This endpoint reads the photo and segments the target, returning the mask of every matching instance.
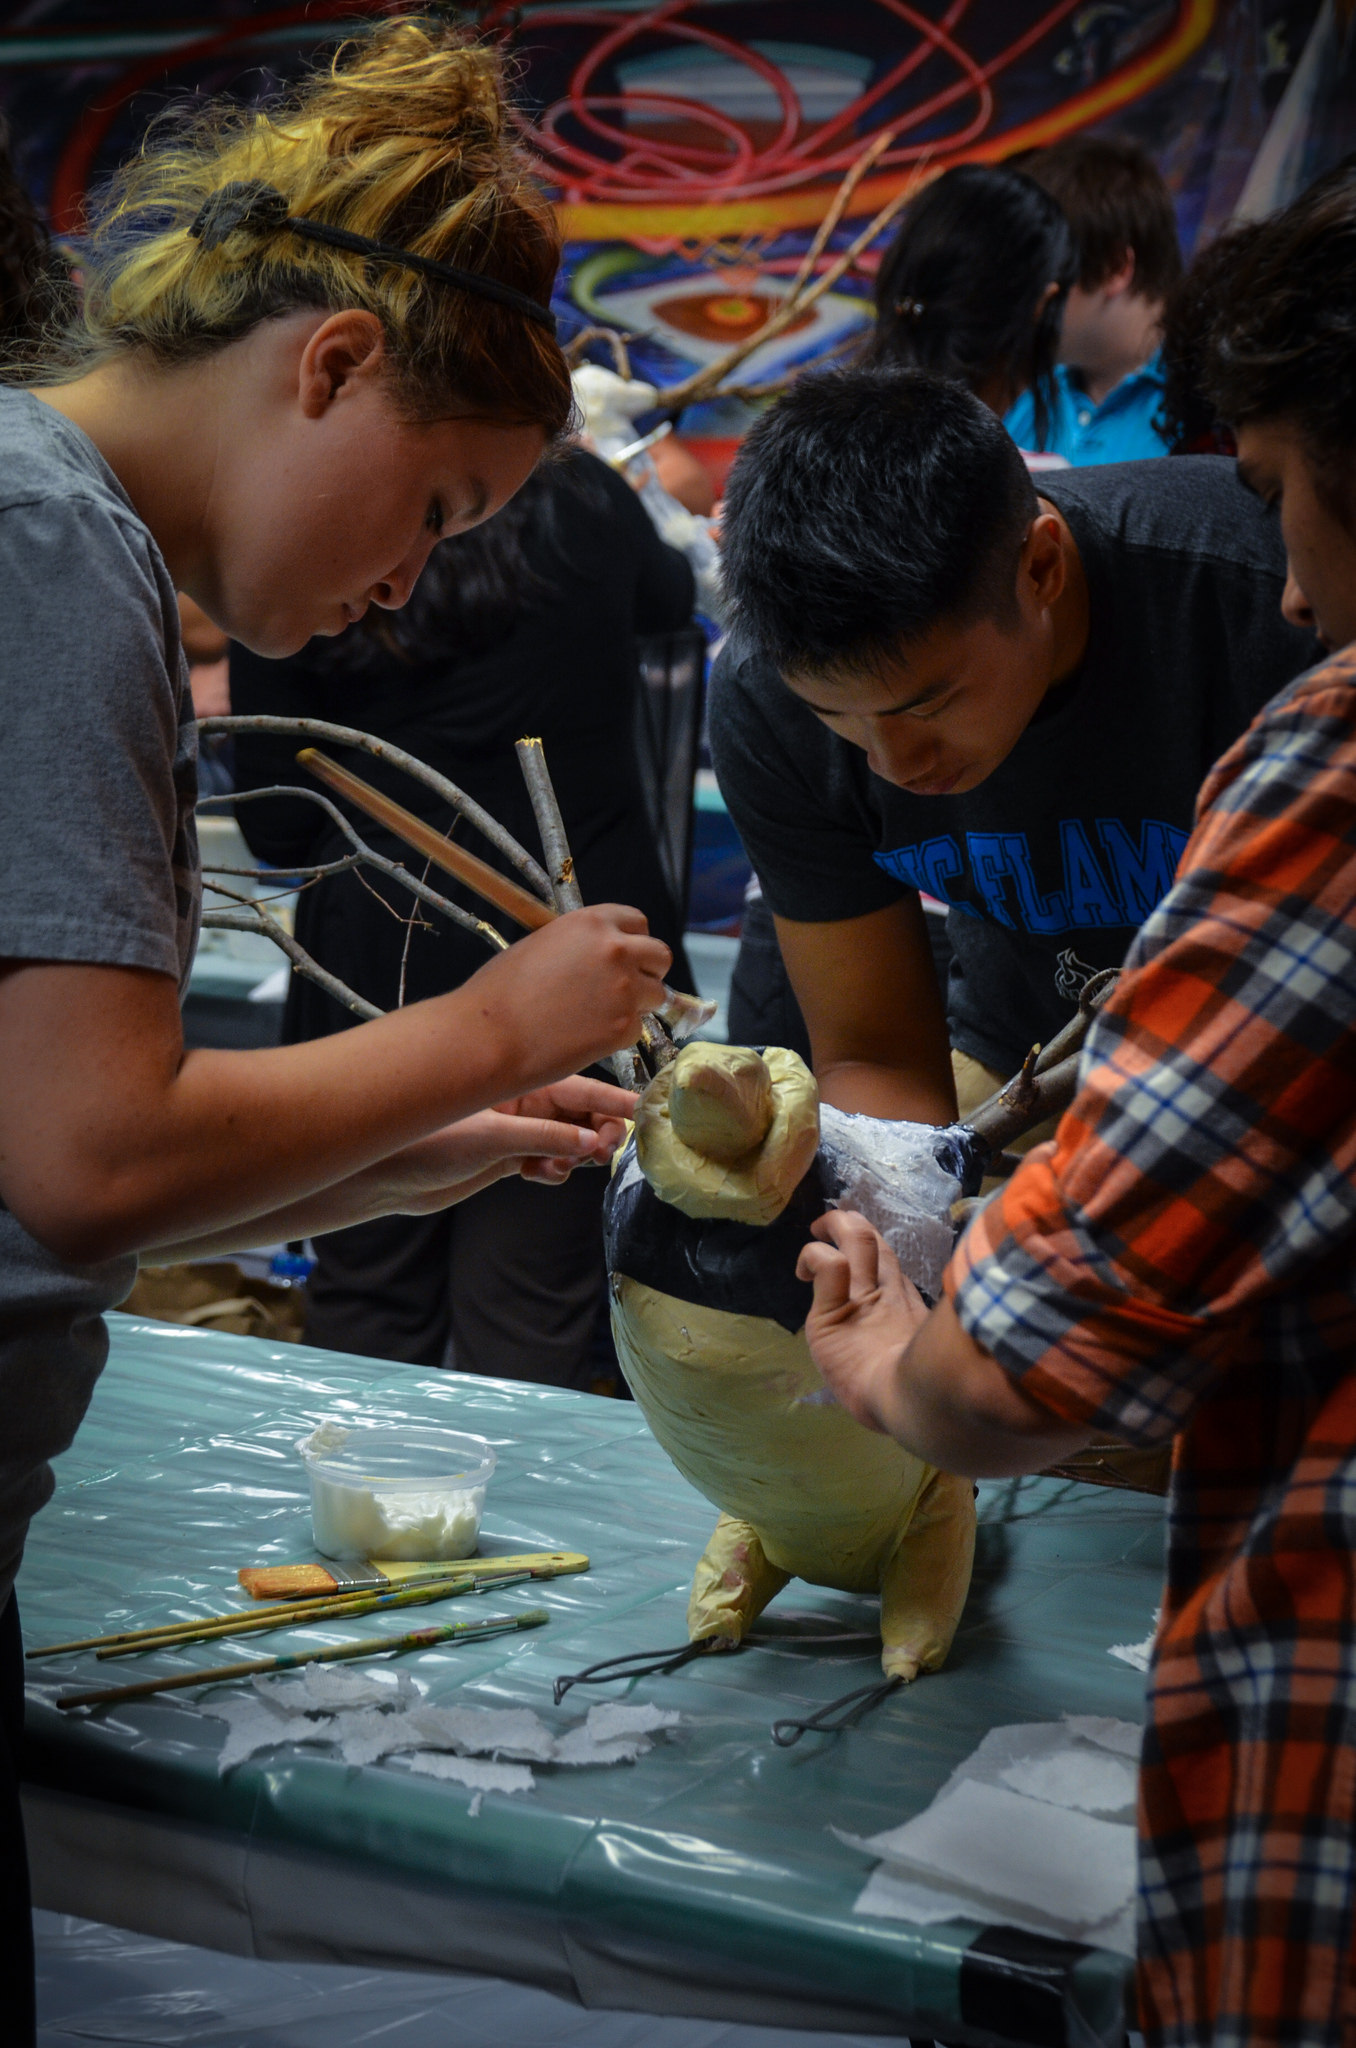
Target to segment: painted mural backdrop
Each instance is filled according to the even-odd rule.
[[[899,188],[961,158],[996,159],[1084,127],[1136,134],[1153,151],[1173,189],[1187,247],[1237,209],[1265,211],[1356,143],[1352,0],[863,0],[548,0],[459,11],[512,53],[525,135],[558,199],[570,246],[558,302],[567,326],[601,321],[635,335],[637,370],[660,384],[683,379],[759,327],[795,270],[842,176],[874,139],[884,144],[823,261]],[[396,10],[375,0],[322,0],[280,9],[238,0],[30,0],[0,16],[0,92],[28,178],[62,232],[78,235],[85,196],[169,99],[224,89],[248,97],[291,75],[365,20]],[[741,379],[757,383],[847,340],[863,321],[874,251],[742,368]],[[739,411],[718,402],[685,423],[689,432],[722,440],[740,427]]]

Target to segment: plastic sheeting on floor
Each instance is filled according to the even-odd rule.
[[[39,2002],[38,2048],[88,2048],[101,2042],[139,2048],[898,2048],[898,2037],[811,2033],[623,2013],[591,2013],[541,1990],[484,1977],[442,1977],[317,1964],[271,1963],[224,1955],[63,1915],[41,1912],[35,1916]]]
[[[829,1831],[868,1837],[918,1814],[991,1726],[1078,1713],[1141,1719],[1143,1678],[1107,1651],[1148,1628],[1161,1586],[1161,1502],[1057,1481],[1026,1481],[983,1487],[976,1582],[948,1669],[898,1693],[849,1734],[778,1751],[768,1733],[773,1718],[813,1711],[878,1671],[873,1602],[792,1584],[769,1610],[756,1644],[624,1691],[683,1715],[679,1729],[633,1766],[540,1774],[531,1795],[486,1794],[416,1776],[396,1761],[362,1769],[305,1747],[271,1751],[218,1775],[225,1726],[184,1692],[72,1716],[51,1704],[57,1691],[349,1635],[353,1624],[98,1665],[90,1653],[29,1665],[30,1814],[37,1903],[158,1935],[270,1959],[467,1970],[531,1983],[590,2007],[838,2031],[934,2034],[952,2042],[1116,2042],[1125,1962],[1104,1952],[961,1923],[921,1928],[853,1915],[870,1863]],[[77,1444],[61,1462],[56,1500],[35,1522],[19,1592],[30,1645],[239,1606],[238,1567],[310,1555],[308,1501],[294,1442],[327,1416],[435,1421],[487,1435],[500,1457],[486,1506],[482,1551],[582,1549],[594,1560],[589,1574],[482,1596],[476,1613],[546,1605],[549,1627],[406,1660],[435,1705],[527,1706],[564,1727],[597,1692],[551,1705],[551,1679],[600,1658],[682,1642],[688,1580],[715,1513],[677,1477],[633,1406],[531,1385],[422,1373],[357,1358],[115,1318],[113,1355]],[[397,1633],[409,1620],[399,1612],[364,1619],[362,1633]]]

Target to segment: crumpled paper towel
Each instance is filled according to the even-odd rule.
[[[438,1707],[427,1702],[409,1673],[377,1678],[310,1665],[301,1681],[256,1676],[254,1694],[204,1702],[204,1711],[228,1723],[229,1732],[217,1764],[221,1774],[258,1752],[297,1741],[337,1746],[346,1764],[364,1766],[404,1753],[411,1771],[467,1785],[479,1795],[487,1790],[523,1793],[536,1784],[530,1764],[608,1765],[635,1760],[652,1748],[655,1733],[679,1724],[680,1714],[650,1705],[601,1704],[591,1707],[585,1720],[557,1735],[533,1710],[525,1708]]]
[[[959,1919],[1012,1925],[1133,1955],[1136,1840],[1132,1821],[1141,1730],[1132,1724],[1088,1715],[1054,1723],[1019,1724],[992,1730],[922,1814],[899,1827],[864,1840],[844,1835],[839,1837],[882,1860],[855,1903],[857,1913],[927,1924]]]

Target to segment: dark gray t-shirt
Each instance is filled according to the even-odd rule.
[[[1090,615],[1089,641],[1077,674],[1049,696],[1004,763],[975,790],[954,797],[918,798],[874,776],[861,751],[833,733],[790,692],[764,657],[730,644],[718,660],[711,682],[710,739],[721,788],[772,910],[789,921],[837,921],[876,912],[912,888],[946,902],[953,961],[946,1001],[953,1044],[1002,1073],[1014,1072],[1032,1043],[1049,1041],[1068,1018],[1089,972],[1120,964],[1135,932],[1168,888],[1193,823],[1195,796],[1206,772],[1274,693],[1319,658],[1316,639],[1283,623],[1284,553],[1275,516],[1238,483],[1231,459],[1171,458],[1041,475],[1037,487],[1067,518],[1087,575]]]
[[[158,548],[114,475],[85,434],[26,392],[0,391],[0,957],[145,967],[186,980],[197,936],[200,894],[195,826],[196,736],[174,588]],[[53,1257],[0,1204],[0,1608],[17,1571],[28,1521],[53,1490],[48,1460],[70,1445],[108,1351],[103,1312],[124,1298],[136,1273],[134,1256],[76,1268]],[[25,1087],[25,1076],[10,1071],[0,1086]]]

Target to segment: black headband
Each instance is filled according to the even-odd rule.
[[[222,187],[205,201],[187,232],[207,250],[217,248],[231,233],[241,230],[261,235],[285,229],[299,237],[413,271],[512,308],[555,332],[555,316],[548,307],[500,280],[444,263],[309,218],[291,215],[284,195],[261,181],[236,181]]]

